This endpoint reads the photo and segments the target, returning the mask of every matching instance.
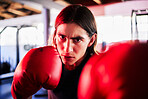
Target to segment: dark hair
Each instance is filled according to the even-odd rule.
[[[86,30],[89,37],[90,37],[94,36],[92,35],[96,33],[97,35],[97,29],[95,19],[93,15],[90,10],[86,7],[82,5],[76,4],[72,5],[71,5],[64,8],[59,14],[56,19],[55,24],[55,32],[54,36],[55,36],[57,27],[61,24],[66,23],[75,23],[85,30]],[[95,53],[95,46],[97,42],[97,38],[95,41],[87,50],[88,51],[91,53]]]

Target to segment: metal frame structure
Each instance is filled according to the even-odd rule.
[[[148,8],[146,9],[132,10],[131,17],[131,39],[136,41],[139,42],[139,33],[140,33],[138,29],[138,24],[139,24],[137,20],[137,17],[140,16],[147,15],[148,17]],[[147,38],[147,44],[148,42],[148,37]],[[148,35],[148,33],[146,34]],[[135,27],[135,28],[134,29],[134,27]],[[134,30],[135,30],[135,31],[134,32]]]

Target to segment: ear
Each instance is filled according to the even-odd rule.
[[[92,36],[88,45],[89,48],[93,43],[94,43],[97,38],[97,34],[96,33],[92,35],[94,36]]]

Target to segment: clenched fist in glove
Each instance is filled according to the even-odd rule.
[[[107,52],[99,55],[95,55],[92,57],[90,59],[86,64],[84,68],[80,77],[80,80],[78,88],[78,95],[79,99],[148,99],[148,44],[146,43],[126,43],[120,44],[116,44],[110,48]]]
[[[61,76],[62,68],[62,64],[61,60],[57,51],[54,47],[50,46],[44,46],[46,47],[35,48],[30,50],[24,57],[20,62],[17,67],[15,71],[11,88],[11,92],[14,99],[24,99],[36,93],[39,89],[43,87],[43,88],[48,89],[55,89],[58,84]]]

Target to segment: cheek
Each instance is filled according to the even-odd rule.
[[[82,56],[85,54],[87,48],[87,44],[82,44],[80,45],[76,47],[75,46],[75,51],[77,55],[81,57]]]
[[[59,53],[61,54],[62,50],[63,50],[63,46],[62,42],[61,42],[57,40],[56,41],[56,46]]]

